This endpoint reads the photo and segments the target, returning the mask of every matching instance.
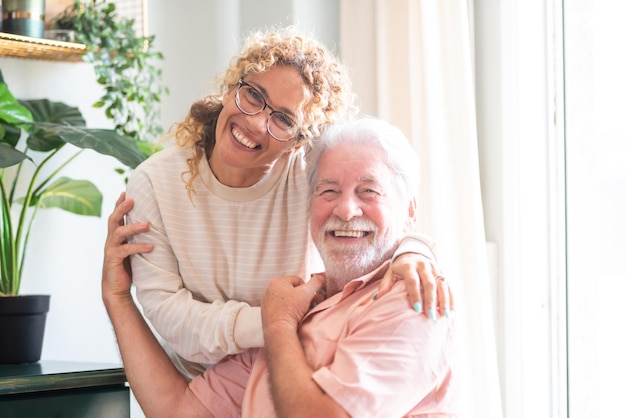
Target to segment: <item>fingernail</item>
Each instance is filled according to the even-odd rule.
[[[422,311],[422,306],[420,302],[416,302],[413,307],[414,307],[414,309],[417,313],[421,313]]]
[[[445,308],[444,313],[445,318],[449,318],[450,317],[450,313],[448,309],[446,309]]]
[[[311,309],[317,306],[318,303],[314,301],[313,301],[310,306]]]
[[[436,319],[435,313],[433,309],[429,309],[428,313],[431,320],[435,321]]]
[[[375,300],[376,300],[378,296],[378,292],[375,292],[373,295],[372,299]]]

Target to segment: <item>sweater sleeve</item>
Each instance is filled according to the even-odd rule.
[[[128,217],[128,223],[147,221],[151,224],[149,231],[133,238],[137,242],[146,242],[154,244],[153,252],[131,256],[133,279],[137,292],[137,297],[142,306],[144,314],[157,332],[176,353],[187,361],[204,364],[212,364],[231,354],[235,354],[255,346],[261,346],[263,342],[260,309],[252,307],[246,303],[219,297],[219,291],[211,302],[202,299],[197,291],[190,290],[184,283],[179,270],[179,263],[190,262],[186,260],[179,260],[179,256],[172,247],[163,221],[162,204],[168,204],[158,200],[149,175],[139,169],[133,173],[127,189],[127,196],[135,201],[135,205]]]
[[[423,255],[431,260],[436,260],[435,247],[436,245],[434,240],[424,234],[418,233],[407,233],[403,238],[393,256],[392,260],[394,260],[402,254],[411,253],[415,253]]]

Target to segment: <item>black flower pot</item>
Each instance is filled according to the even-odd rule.
[[[24,296],[0,296],[0,364],[34,363],[40,360],[42,350],[46,316],[49,309],[50,295],[26,295]]]

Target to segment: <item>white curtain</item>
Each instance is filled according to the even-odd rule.
[[[474,93],[472,34],[472,0],[341,0],[341,56],[350,69],[362,112],[380,117],[399,126],[410,139],[420,158],[422,172],[420,214],[421,230],[436,239],[439,262],[453,286],[459,338],[459,356],[464,378],[464,396],[466,416],[477,418],[502,418],[502,412],[489,275],[480,186]]]

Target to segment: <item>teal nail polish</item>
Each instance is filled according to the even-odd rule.
[[[444,314],[445,318],[449,318],[450,317],[450,313],[449,310],[445,309],[447,310],[444,310]]]
[[[416,302],[413,307],[414,307],[414,309],[417,313],[421,313],[422,311],[422,306],[420,302]]]
[[[372,298],[374,301],[376,300],[378,296],[378,292],[375,292]]]
[[[428,314],[429,314],[429,318],[434,321],[435,319],[436,321],[436,318],[435,313],[433,309],[429,309]]]

